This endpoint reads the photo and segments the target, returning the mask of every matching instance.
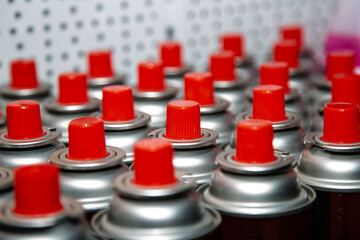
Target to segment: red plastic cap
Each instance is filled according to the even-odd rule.
[[[356,104],[360,106],[360,76],[355,75],[351,74],[337,74],[333,76],[332,83],[332,102],[341,102],[352,103]]]
[[[11,78],[10,87],[14,89],[33,89],[38,87],[39,85],[37,77],[35,62],[36,61],[32,60],[18,59],[20,60],[15,60],[11,62]]]
[[[87,78],[86,74],[80,73],[72,72],[70,73],[64,73],[60,75],[59,74],[58,83],[58,92],[59,90],[58,98],[57,102],[62,105],[76,105],[85,104],[89,101],[87,93]]]
[[[252,119],[260,119],[272,121],[272,122],[283,121],[287,119],[285,112],[285,96],[283,88],[281,86],[273,85],[261,85],[253,88],[253,108]]]
[[[292,40],[284,40],[284,41],[276,43],[274,47],[273,58],[275,61],[280,62],[286,62],[290,68],[294,68],[298,67],[299,63],[299,48],[297,45],[296,41]]]
[[[228,34],[224,34],[221,36],[222,50],[228,51],[232,51],[235,55],[237,57],[242,57],[245,55],[244,46],[244,40],[245,42],[243,35],[238,33],[226,33]]]
[[[214,80],[217,81],[231,81],[235,80],[236,76],[235,71],[235,54],[230,51],[221,51],[223,52],[212,54],[210,57],[210,70],[213,75]]]
[[[172,184],[179,182],[178,181],[174,174],[173,159],[173,150],[171,145],[168,141],[161,139],[153,138],[148,139],[144,139],[137,142],[134,146],[134,176],[133,183],[139,185],[152,187],[157,186],[164,186]]]
[[[303,27],[300,25],[288,25],[281,27],[281,29],[280,30],[282,39],[287,40],[295,40],[299,48],[303,46]]]
[[[168,42],[163,42],[160,46],[160,58],[164,65],[164,67],[181,67],[183,66],[182,53],[182,46],[180,42],[170,41]]]
[[[200,106],[198,102],[187,100],[181,100],[175,101],[169,103],[167,107],[166,137],[172,139],[184,139],[184,140],[200,138],[202,135],[200,125]]]
[[[18,168],[15,172],[15,179],[14,183],[15,187],[14,193],[15,197],[15,205],[13,211],[14,213],[28,217],[40,217],[44,215],[55,213],[64,209],[60,201],[59,172],[58,167],[48,164],[38,164]]]
[[[92,78],[109,77],[113,77],[114,73],[112,63],[112,55],[111,51],[107,50],[103,51],[92,51],[88,53],[88,62],[89,76]]]
[[[105,143],[105,137],[104,126],[103,122],[100,118],[90,117],[85,117],[72,120],[69,124],[68,130],[69,140],[69,152],[67,156],[68,158],[78,160],[87,160],[98,159],[106,157],[108,154]]]
[[[146,62],[142,62],[138,64],[138,79],[137,90],[142,91],[161,91],[165,90],[165,89],[164,67],[162,62],[152,61],[148,61]]]
[[[132,120],[136,118],[134,111],[134,104],[132,90],[129,86],[117,85],[113,85],[111,86],[107,86],[102,89],[103,96],[102,103],[102,119],[105,121],[118,122],[123,121],[127,121]]]
[[[274,161],[276,158],[274,155],[273,142],[273,128],[270,122],[265,120],[251,119],[249,120],[239,121],[237,128],[237,134],[236,153],[233,160],[240,162],[257,164],[255,163],[265,163]]]
[[[31,139],[40,137],[45,134],[42,127],[39,103],[33,100],[21,100],[19,101],[15,101],[10,103],[6,105],[7,125],[7,138],[12,139]]]
[[[327,142],[340,143],[354,143],[360,141],[359,124],[359,108],[357,105],[348,103],[330,103],[325,106],[324,113],[324,124],[322,140]]]
[[[213,79],[212,74],[209,72],[189,72],[191,73],[187,73],[184,77],[185,85],[185,100],[192,100],[197,102],[201,105],[211,105],[215,104],[214,92]]]
[[[329,52],[327,56],[327,79],[332,81],[332,77],[333,75],[341,73],[352,74],[356,63],[355,52],[350,50],[336,50]]]
[[[283,87],[285,94],[290,92],[290,89],[288,85],[289,77],[289,71],[288,64],[285,62],[269,62],[262,64],[260,68],[260,84],[263,85],[269,84],[276,85]]]

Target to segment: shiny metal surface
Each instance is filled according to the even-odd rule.
[[[0,167],[0,205],[3,203],[12,196],[13,192],[13,180],[14,182],[13,176],[13,172],[12,170],[8,168]]]
[[[310,59],[301,59],[299,63],[299,67],[297,68],[290,68],[289,71],[290,73],[289,84],[291,88],[297,89],[305,101],[308,102],[312,99],[312,91],[314,87],[313,88],[312,74],[315,68],[314,63],[314,61]]]
[[[4,115],[0,117],[0,128],[5,126],[6,124],[6,118]]]
[[[124,74],[118,74],[113,77],[99,78],[91,78],[89,77],[87,82],[88,84],[88,92],[89,96],[102,100],[102,88],[106,86],[113,85],[121,85],[125,84],[126,79],[126,75]]]
[[[140,239],[170,239],[174,240],[181,239],[196,239],[212,232],[218,227],[221,221],[220,215],[215,211],[210,208],[206,208],[198,202],[198,196],[194,189],[193,181],[185,182],[181,180],[173,185],[161,187],[143,187],[132,184],[133,175],[132,171],[118,176],[114,182],[114,186],[117,192],[111,204],[109,209],[98,213],[93,217],[91,225],[96,235],[100,239]],[[177,177],[181,179],[181,175]]]
[[[184,75],[189,72],[193,71],[193,66],[191,65],[185,65],[182,67],[165,67],[164,70],[166,79],[166,83],[171,85],[177,87],[179,91],[177,95],[179,96],[177,97],[182,97],[184,94]]]
[[[324,97],[324,100],[319,101],[315,103],[316,105],[315,111],[312,122],[312,128],[311,126],[312,131],[322,131],[323,129],[323,119],[324,109],[327,104],[331,102],[330,98],[328,98]]]
[[[30,89],[14,89],[12,88],[8,85],[1,85],[0,90],[0,95],[4,98],[10,99],[14,99],[13,101],[21,99],[30,99],[38,97],[44,97],[50,95],[51,85],[47,83],[41,83],[38,88]]]
[[[332,85],[330,80],[328,80],[324,74],[316,74],[313,78],[313,83],[315,87],[313,91],[314,101],[316,103],[323,101],[327,99],[331,99],[331,85]]]

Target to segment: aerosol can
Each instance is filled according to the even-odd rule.
[[[13,172],[11,169],[3,167],[0,167],[0,205],[5,201],[11,197],[13,193]]]

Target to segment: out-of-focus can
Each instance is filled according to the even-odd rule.
[[[12,196],[13,192],[13,172],[11,169],[3,167],[0,167],[0,205]]]

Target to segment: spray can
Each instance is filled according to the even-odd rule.
[[[0,167],[0,205],[12,196],[13,190],[13,172],[11,169],[3,167]]]
[[[169,102],[176,97],[179,91],[177,87],[165,83],[164,70],[162,62],[152,61],[146,61],[138,64],[138,79],[137,86],[133,89],[134,99],[135,108],[140,111],[144,112],[150,115],[151,119],[150,126],[153,128],[160,128],[165,127],[166,123],[166,107]]]
[[[67,128],[71,120],[77,118],[86,116],[100,109],[101,101],[96,98],[90,97],[89,99],[87,92],[87,76],[82,73],[74,73],[64,73],[58,76],[58,98],[49,97],[44,100],[44,109],[42,117],[42,120],[45,125],[50,125],[54,127],[59,131],[61,131],[62,135],[60,141],[67,145],[68,143],[68,132]]]
[[[7,105],[7,128],[0,130],[0,166],[11,168],[38,163],[44,163],[48,162],[49,155],[54,151],[64,148],[64,145],[58,140],[61,136],[61,132],[56,131],[53,127],[42,127],[39,103],[33,100],[20,100],[12,102]]]
[[[112,186],[112,182],[119,173],[129,169],[123,162],[125,158],[125,153],[122,149],[105,145],[104,125],[101,119],[92,117],[85,117],[72,120],[69,124],[69,146],[65,148],[56,151],[51,154],[49,158],[50,162],[60,168],[61,187],[63,195],[75,199],[81,203],[86,213],[90,215],[99,210],[105,209],[111,200],[113,192]]]
[[[217,239],[217,229],[221,221],[220,215],[212,209],[203,206],[199,203],[197,194],[194,190],[194,181],[184,181],[179,174],[175,175],[172,160],[173,153],[171,145],[168,141],[161,139],[143,139],[136,143],[134,149],[135,154],[134,165],[134,171],[121,174],[114,180],[114,186],[116,193],[109,209],[97,213],[93,218],[91,224],[94,235],[99,239],[125,239],[129,240],[154,239],[174,240],[187,239]]]
[[[225,151],[219,154],[216,159],[220,167],[215,172],[210,185],[202,185],[199,190],[202,194],[202,199],[205,205],[214,207],[222,215],[221,234],[223,240],[238,239],[260,239],[278,240],[299,239],[311,239],[311,213],[309,209],[315,198],[315,193],[309,186],[301,185],[292,167],[294,159],[278,151],[274,152],[272,144],[273,138],[273,130],[270,122],[264,120],[252,119],[239,122],[237,129],[237,140],[236,150]]]
[[[314,234],[313,239],[328,239],[332,240],[339,239],[344,239],[351,240],[360,238],[360,231],[357,224],[360,220],[359,204],[360,196],[360,179],[359,175],[360,157],[359,108],[357,105],[348,103],[330,103],[325,106],[324,113],[324,132],[313,132],[306,135],[305,140],[307,147],[302,153],[296,171],[299,176],[301,182],[310,186],[315,189],[318,197],[314,206],[313,216],[314,228]]]
[[[102,99],[102,88],[106,86],[111,85],[124,84],[126,80],[126,74],[118,74],[113,70],[112,55],[111,51],[107,50],[99,50],[97,51],[90,51],[87,56],[88,72],[88,80],[89,96],[95,98]]]
[[[198,185],[210,182],[212,174],[216,170],[217,166],[215,159],[217,155],[220,151],[220,147],[215,143],[218,138],[218,133],[213,130],[202,128],[200,128],[200,106],[196,101],[183,100],[170,102],[167,107],[167,121],[166,128],[155,130],[150,133],[148,137],[165,139],[171,143],[174,150],[174,160],[173,158],[174,167],[178,170],[185,171],[183,178],[189,180],[195,180]]]
[[[83,212],[80,204],[74,200],[67,198],[60,198],[58,169],[54,166],[47,164],[39,164],[22,167],[16,170],[15,175],[15,183],[14,202],[12,199],[0,204],[0,239],[13,240],[33,240],[37,239],[60,240],[86,240],[90,239],[86,223],[83,218]]]
[[[139,140],[147,137],[150,130],[149,124],[150,120],[150,115],[139,111],[134,111],[134,107],[132,90],[129,86],[115,85],[103,88],[102,113],[96,113],[91,116],[102,118],[104,124],[106,145],[122,148],[126,153],[126,158],[123,162],[130,166],[133,161],[133,146]]]
[[[0,108],[0,129],[4,127],[5,127],[6,123],[6,117],[2,114],[1,107]]]

